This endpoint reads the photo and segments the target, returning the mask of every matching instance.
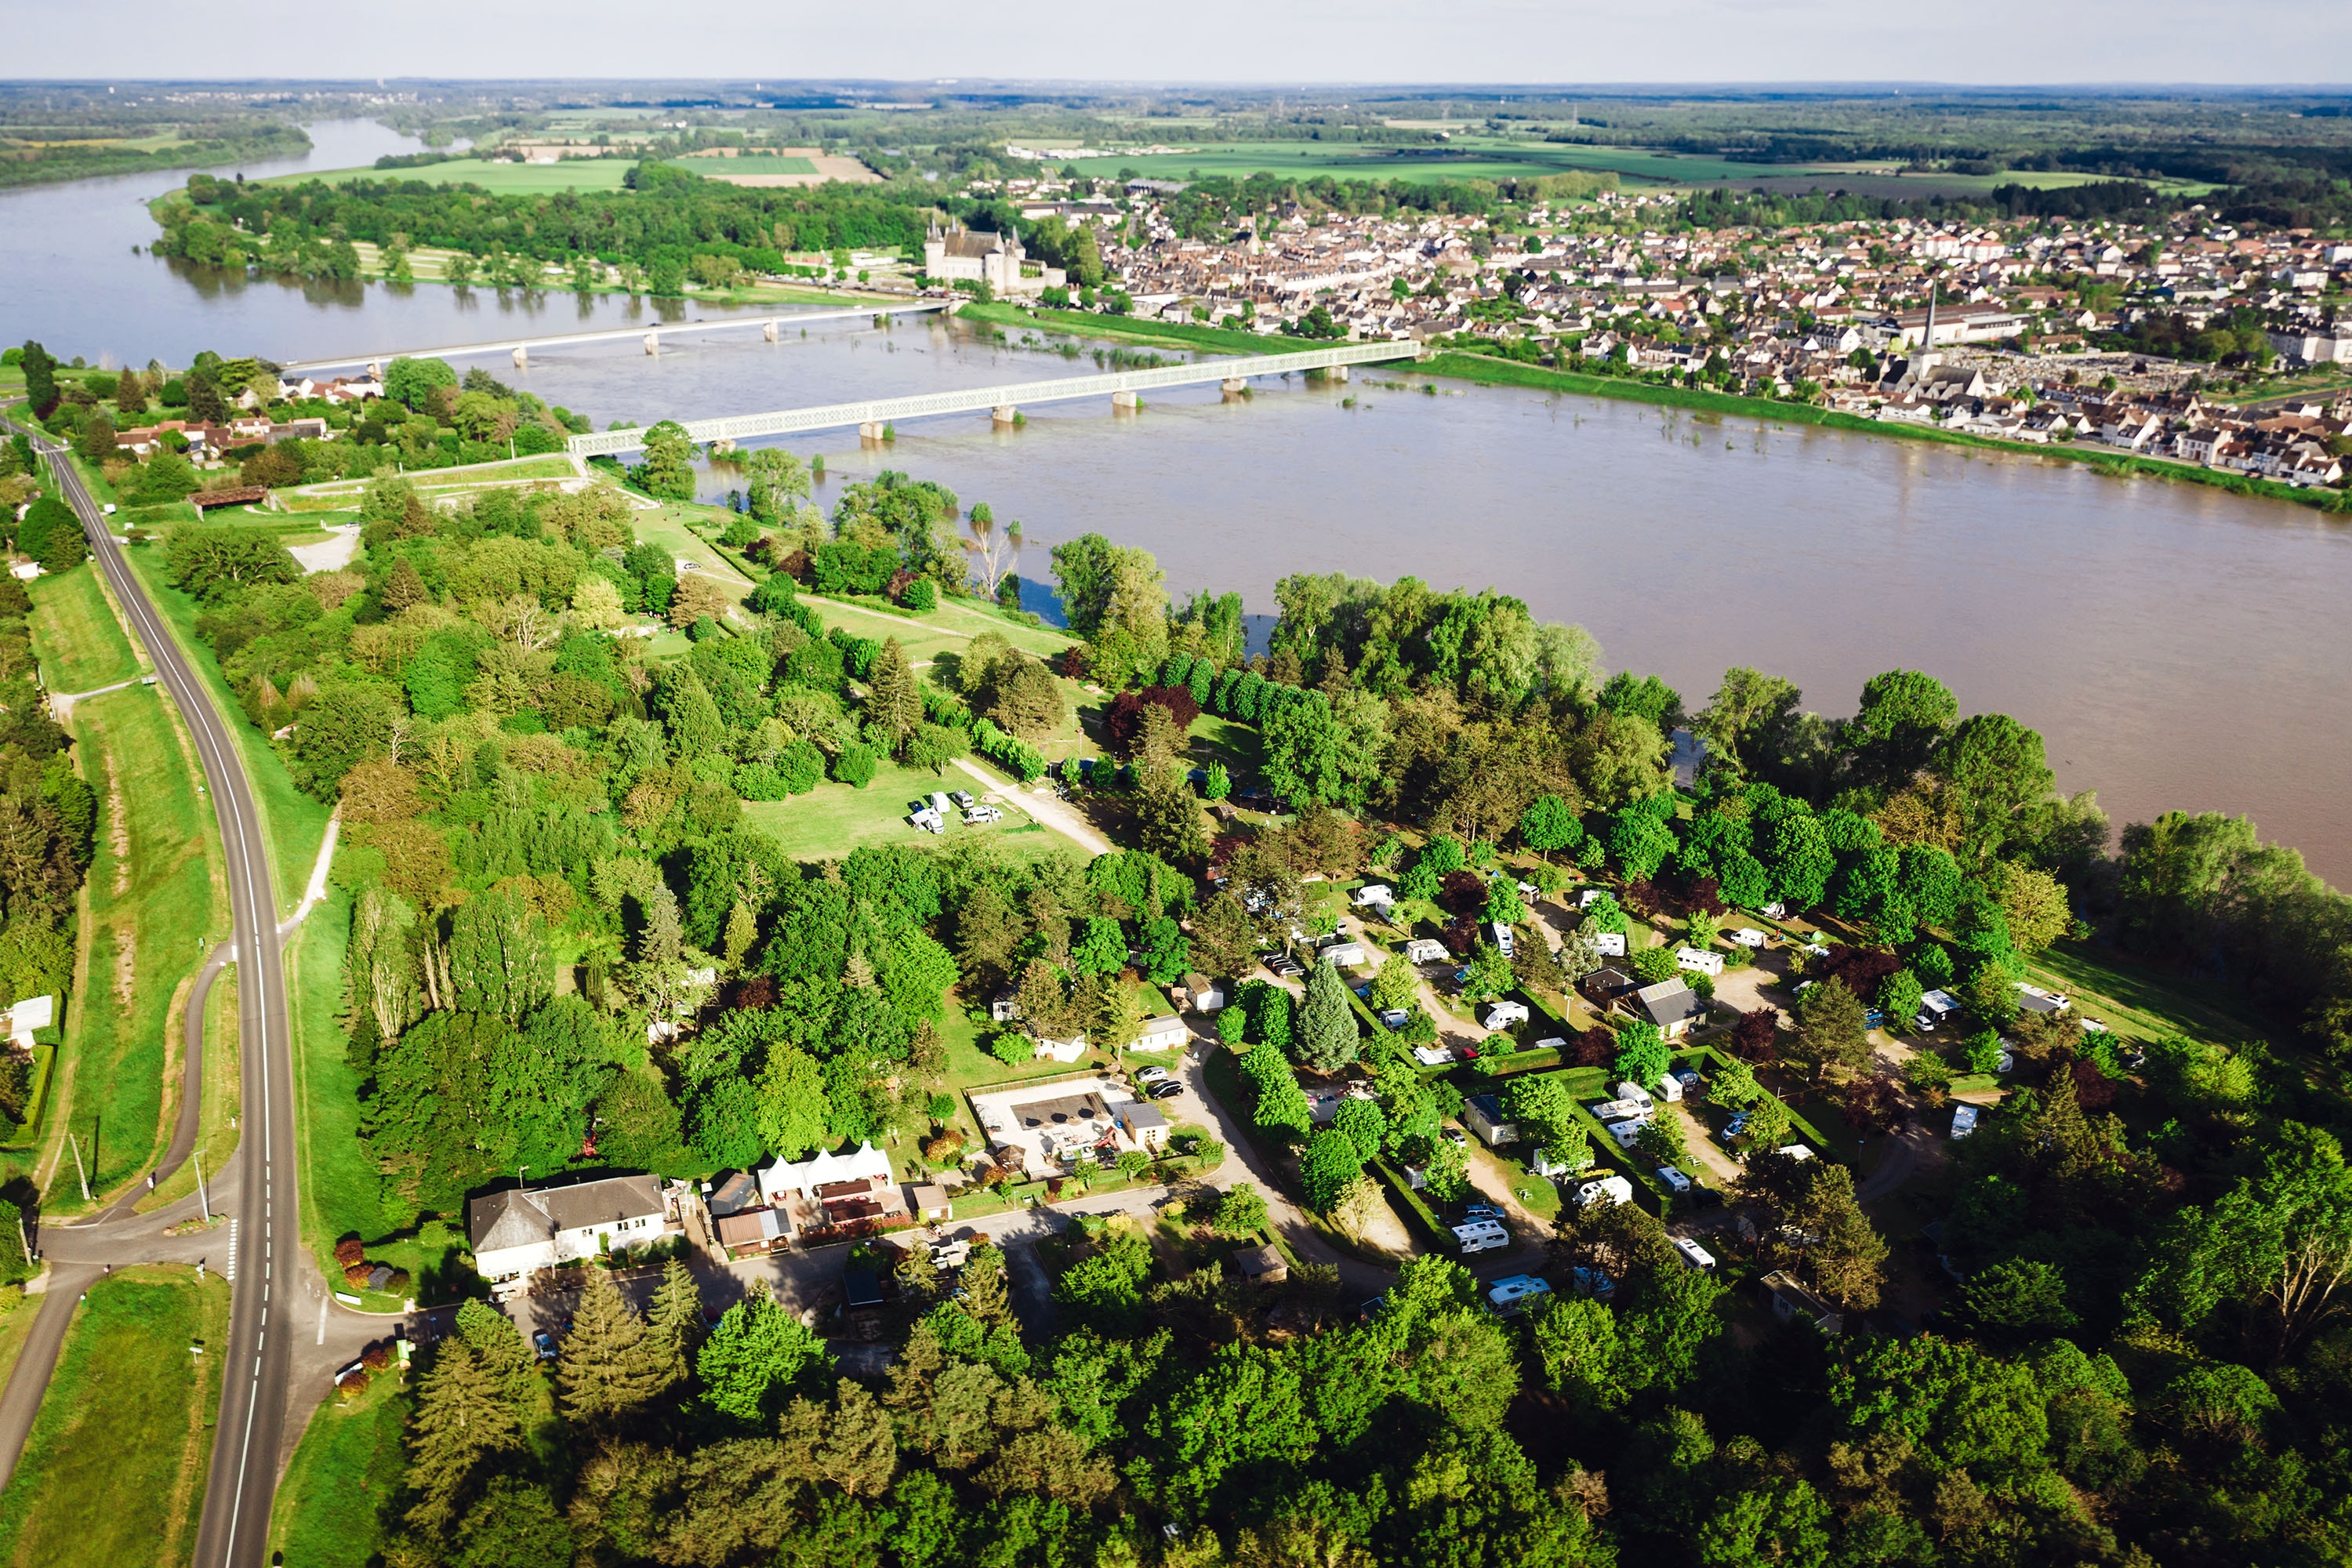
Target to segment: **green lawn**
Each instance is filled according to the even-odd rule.
[[[200,1283],[184,1269],[141,1266],[119,1270],[92,1285],[74,1321],[16,1471],[0,1500],[0,1563],[36,1568],[64,1563],[175,1565],[188,1561],[205,1490],[229,1315],[230,1287],[217,1273]]]
[[[164,1117],[177,1098],[165,1092],[166,1071],[176,1077],[177,1051],[169,1047],[177,995],[202,961],[206,942],[227,931],[213,816],[194,789],[196,767],[184,749],[161,687],[134,686],[77,704],[71,721],[80,771],[97,795],[100,819],[86,889],[89,938],[66,1020],[72,1131],[80,1139],[94,1193],[130,1179],[143,1170],[169,1135]],[[63,1206],[79,1202],[79,1190],[69,1159],[59,1163],[48,1201]]]
[[[551,452],[526,457],[444,468],[413,470],[404,476],[422,497],[445,500],[494,485],[507,485],[520,480],[559,480],[577,477],[578,471],[568,456]],[[297,512],[348,510],[373,479],[331,480],[278,492],[278,500]],[[275,520],[272,513],[262,512],[257,520]],[[241,516],[251,509],[234,509]]]
[[[27,586],[36,610],[28,624],[46,689],[53,692],[78,693],[133,678],[141,672],[138,658],[104,592],[100,573],[95,566],[37,578]]]
[[[341,1022],[343,985],[342,966],[350,928],[351,897],[342,888],[331,884],[326,897],[284,945],[296,1095],[302,1107],[298,1131],[302,1187],[302,1238],[331,1281],[341,1277],[331,1255],[337,1239],[352,1233],[373,1244],[385,1228],[379,1199],[381,1178],[360,1134],[359,1076],[345,1060],[346,1039]],[[395,1266],[415,1270],[416,1259],[385,1258]],[[386,1309],[399,1304],[387,1299],[373,1304]]]
[[[398,1488],[403,1470],[402,1426],[409,1404],[397,1378],[378,1375],[365,1393],[352,1399],[331,1398],[313,1416],[289,1464],[278,1492],[271,1526],[272,1560],[310,1568],[368,1568],[383,1544],[383,1507]]]
[[[981,786],[969,774],[951,767],[940,774],[885,763],[864,790],[828,780],[808,794],[782,802],[743,804],[744,820],[772,837],[795,859],[805,861],[839,858],[862,844],[889,842],[925,846],[976,834],[1046,836],[1045,831],[1013,810],[998,824],[966,827],[958,816],[938,838],[906,823],[913,801],[932,792],[963,790],[977,795]]]
[[[816,164],[807,157],[758,153],[744,153],[731,156],[668,159],[667,164],[704,177],[717,177],[724,175],[808,175],[816,174]]]
[[[582,190],[604,191],[623,189],[623,177],[636,163],[634,158],[570,159],[552,164],[491,163],[467,158],[421,167],[383,171],[362,167],[277,176],[265,184],[299,184],[314,180],[332,184],[356,180],[418,182],[437,185],[474,184],[496,195],[543,195]]]
[[[229,731],[240,747],[264,826],[270,837],[274,881],[282,911],[290,911],[306,888],[331,810],[298,789],[268,739],[245,721],[240,705],[230,693],[211,653],[194,635],[195,605],[163,578],[163,552],[149,544],[126,552],[194,669],[205,680]]]
[[[2180,1033],[2211,1042],[2235,1045],[2266,1037],[2268,1031],[2223,989],[2118,963],[2083,943],[2060,942],[2027,964],[2027,973],[2033,983],[2063,993],[2074,1002],[2075,1014],[2100,1021],[2120,1035],[2147,1041]]]

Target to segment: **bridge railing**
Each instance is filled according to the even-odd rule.
[[[1347,342],[1307,351],[1206,361],[1193,363],[998,385],[683,422],[688,437],[697,442],[730,441],[970,412],[1003,406],[1064,401],[1415,358],[1421,350],[1412,342]],[[571,453],[583,458],[636,450],[643,447],[644,428],[575,435],[568,443]]]

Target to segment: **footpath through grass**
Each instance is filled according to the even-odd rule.
[[[0,1563],[11,1568],[53,1568],[58,1564],[174,1565],[188,1561],[204,1496],[229,1319],[230,1287],[216,1273],[199,1283],[190,1270],[136,1266],[94,1282],[77,1314],[17,1468],[0,1500]]]
[[[241,1106],[241,1025],[236,965],[229,964],[218,973],[207,996],[204,1032],[204,1068],[198,1130],[192,1157],[136,1205],[141,1212],[154,1212],[196,1191],[199,1166],[209,1193],[238,1147],[240,1132],[231,1122]],[[174,1085],[180,1080],[186,998],[181,998],[168,1020],[171,1067],[166,1079]],[[222,1211],[217,1197],[210,1205],[217,1216]]]
[[[94,1193],[103,1192],[142,1173],[168,1139],[168,1113],[175,1111],[178,1059],[175,1004],[201,963],[209,940],[228,930],[215,823],[205,801],[194,792],[196,772],[160,687],[134,686],[77,704],[70,721],[81,773],[97,795],[99,823],[93,859],[84,889],[85,939],[65,1023],[70,1110],[67,1123],[80,1141]],[[61,1208],[79,1204],[79,1187],[69,1157],[58,1163],[47,1200]]]
[[[384,1543],[383,1508],[397,1489],[403,1471],[402,1426],[411,1401],[396,1378],[375,1377],[367,1391],[354,1399],[332,1398],[314,1415],[287,1468],[277,1496],[271,1528],[272,1560],[310,1568],[368,1568]]]
[[[102,578],[94,565],[55,575],[44,575],[26,585],[36,610],[28,624],[46,689],[53,693],[79,693],[134,678],[142,672],[141,663],[104,591]]]

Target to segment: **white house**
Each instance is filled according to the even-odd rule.
[[[1402,951],[1404,959],[1408,963],[1418,964],[1444,962],[1451,956],[1443,942],[1430,939],[1413,939],[1405,943]]]
[[[1066,1039],[1054,1039],[1033,1037],[1034,1047],[1034,1057],[1038,1058],[1050,1058],[1065,1064],[1076,1062],[1087,1052],[1087,1043],[1086,1036],[1082,1033]]]
[[[1682,971],[1697,973],[1714,976],[1721,974],[1724,965],[1724,955],[1717,952],[1687,946],[1676,948],[1675,956],[1678,966]]]
[[[662,1237],[667,1210],[658,1178],[643,1174],[603,1177],[560,1187],[502,1190],[468,1202],[468,1232],[477,1270],[488,1280],[510,1279],[567,1261],[646,1245]]]
[[[1146,1051],[1155,1051],[1182,1048],[1190,1038],[1190,1031],[1181,1019],[1173,1015],[1161,1015],[1144,1019],[1137,1037],[1129,1048]]]
[[[1529,1016],[1528,1010],[1525,1004],[1507,1001],[1494,1003],[1483,1019],[1484,1026],[1490,1030],[1499,1030],[1528,1022]]]
[[[33,1031],[54,1024],[54,996],[46,995],[18,1000],[4,1014],[0,1014],[0,1035],[5,1035],[18,1047],[29,1050],[35,1043]]]

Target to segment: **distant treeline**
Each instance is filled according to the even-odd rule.
[[[246,121],[207,128],[194,139],[150,152],[105,142],[44,143],[0,139],[0,188],[144,171],[199,167],[261,158],[292,158],[307,151],[312,143],[305,132],[296,125]]]

